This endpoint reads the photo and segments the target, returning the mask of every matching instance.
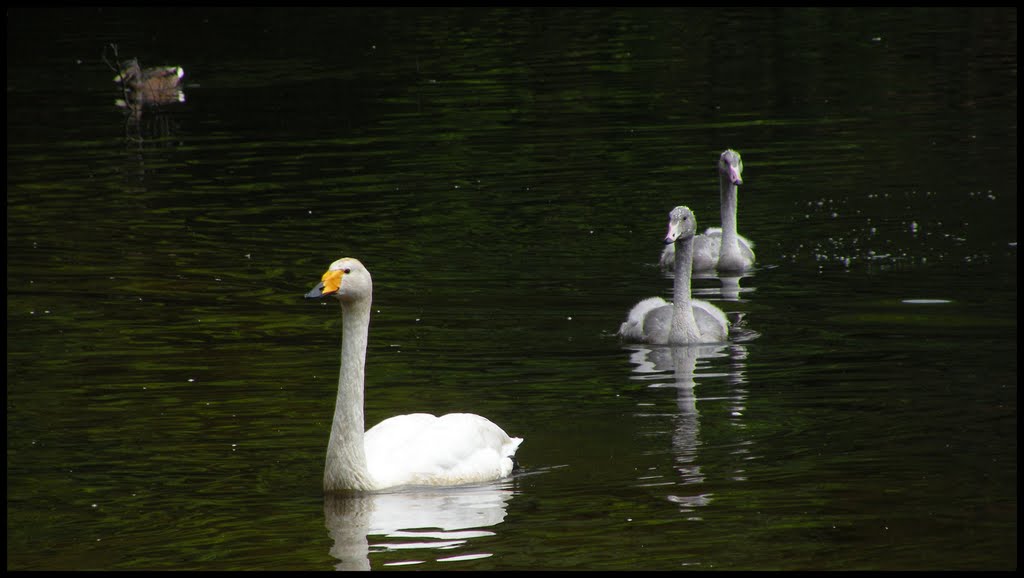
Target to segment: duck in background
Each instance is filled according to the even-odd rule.
[[[126,100],[118,100],[117,105],[122,106],[128,106],[129,101],[133,104],[151,104],[158,105],[185,101],[185,96],[182,88],[183,68],[179,66],[162,66],[146,68],[142,68],[137,59],[133,58],[125,62],[114,78],[114,82],[121,84],[126,96]]]

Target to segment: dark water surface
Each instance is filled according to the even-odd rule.
[[[1017,563],[1017,10],[737,10],[108,10],[7,11],[7,569],[1013,569]],[[303,301],[331,260],[357,256],[375,276],[366,397],[368,426],[395,413],[469,411],[485,415],[524,440],[519,474],[501,483],[343,499],[324,497],[320,481],[336,386],[340,324],[337,306]],[[756,243],[757,267],[742,279],[695,278],[694,293],[743,318],[746,332],[728,345],[674,349],[622,344],[614,333],[635,301],[672,290],[657,266],[668,210],[690,205],[701,227],[718,224],[717,155],[730,146],[744,155],[738,228]],[[102,54],[109,42],[146,65],[183,65],[186,101],[126,116]]]

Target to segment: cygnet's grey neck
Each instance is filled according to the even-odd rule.
[[[696,343],[700,341],[700,332],[693,311],[691,299],[691,283],[693,252],[693,235],[679,239],[675,243],[675,254],[674,263],[675,269],[673,293],[672,319],[668,341],[670,345]]]
[[[737,229],[737,185],[731,179],[727,172],[720,172],[720,212],[722,232],[721,244],[724,252],[726,248],[738,250]]]

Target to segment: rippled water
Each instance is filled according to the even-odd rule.
[[[1004,569],[1016,567],[1016,10],[736,10],[114,10],[8,11],[7,392],[8,569]],[[481,413],[526,440],[517,455],[523,468],[507,481],[455,489],[408,490],[359,498],[324,497],[320,483],[336,383],[340,324],[337,306],[302,300],[331,260],[357,256],[375,275],[374,309],[367,364],[367,423],[410,411]],[[718,225],[717,154],[729,146],[744,154],[739,231],[756,242],[757,267],[740,279],[698,276],[693,293],[742,318],[743,335],[722,346],[670,348],[622,344],[614,334],[633,302],[672,291],[657,265],[668,209],[687,203],[702,226]],[[186,69],[185,101],[126,117],[101,56],[109,42],[148,65],[179,64]]]

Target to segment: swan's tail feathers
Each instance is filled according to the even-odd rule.
[[[515,437],[511,437],[509,443],[505,444],[505,452],[507,453],[508,457],[513,458],[516,452],[523,441],[523,438]]]
[[[519,446],[523,442],[523,438],[511,437],[508,443],[504,444],[503,453],[510,464],[509,470],[502,473],[503,476],[510,474],[510,473],[519,469],[520,465],[515,456]]]
[[[645,316],[652,310],[667,304],[663,298],[659,297],[650,297],[639,302],[630,310],[626,321],[621,324],[618,333],[618,335],[628,340],[638,341],[643,340],[643,324]]]

